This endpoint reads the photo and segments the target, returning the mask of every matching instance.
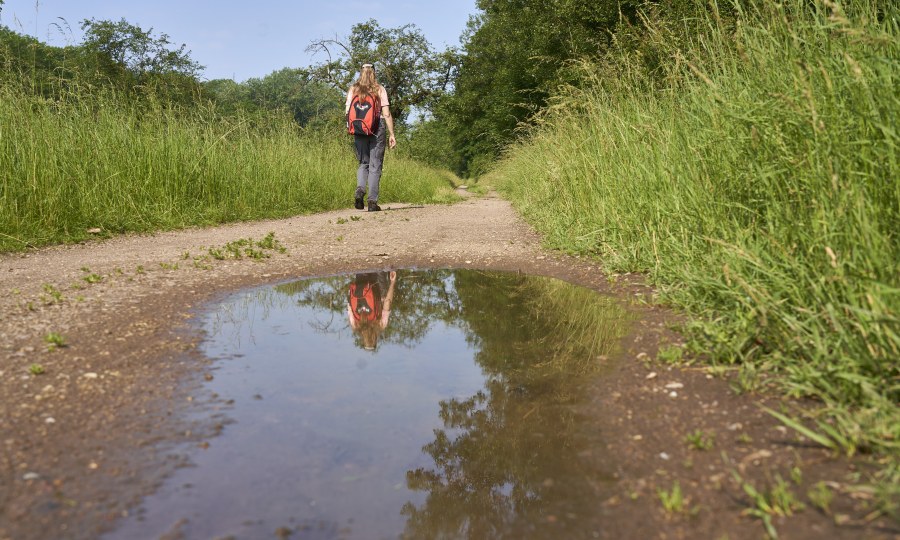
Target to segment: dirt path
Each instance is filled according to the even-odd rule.
[[[155,487],[168,472],[189,461],[189,452],[220,430],[222,399],[202,392],[209,362],[194,351],[200,337],[189,326],[195,308],[234,289],[289,278],[388,268],[466,267],[518,271],[554,276],[620,297],[626,303],[653,297],[637,276],[621,276],[612,285],[591,262],[542,251],[539,238],[502,199],[484,196],[448,206],[387,205],[380,214],[346,210],[289,219],[114,239],[0,257],[0,539],[95,538]],[[599,429],[609,431],[609,451],[623,457],[616,476],[623,492],[598,508],[608,524],[607,537],[712,538],[761,538],[762,523],[740,513],[753,505],[731,474],[735,470],[761,489],[772,484],[776,471],[787,479],[796,467],[792,488],[802,499],[813,484],[823,479],[837,495],[827,514],[811,507],[794,517],[772,519],[786,538],[896,537],[897,531],[884,521],[865,523],[867,496],[851,490],[847,476],[866,471],[866,462],[835,459],[819,449],[803,444],[757,408],[762,398],[736,395],[727,382],[697,369],[676,370],[652,363],[660,343],[678,339],[665,327],[674,317],[663,309],[638,302],[641,323],[624,345],[633,360],[596,387],[594,405]],[[270,231],[288,250],[264,259],[214,259],[208,253],[240,238],[262,239]],[[672,488],[677,480],[689,501],[684,512],[665,512],[656,490]],[[684,443],[686,435],[700,428],[715,437],[715,450],[701,452]],[[46,335],[59,334],[66,345],[49,352]]]

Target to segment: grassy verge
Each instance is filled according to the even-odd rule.
[[[491,178],[556,248],[599,256],[609,270],[646,271],[668,300],[696,317],[688,329],[692,349],[719,363],[741,366],[745,373],[760,373],[793,396],[812,396],[822,403],[813,420],[830,441],[847,452],[872,451],[887,456],[895,481],[900,443],[900,194],[900,93],[900,32],[896,4],[860,0],[841,4],[789,1],[783,4],[742,2],[731,21],[723,20],[713,3],[688,41],[675,39],[665,26],[656,27],[649,38],[660,57],[673,59],[650,75],[636,67],[641,59],[620,50],[603,71],[586,71],[584,84],[561,95],[529,140],[512,149]]]
[[[356,166],[349,135],[302,130],[289,120],[270,117],[221,118],[211,110],[178,111],[161,106],[123,102],[114,96],[79,96],[63,101],[41,99],[8,88],[0,90],[0,251],[83,239],[89,229],[98,228],[107,233],[158,230],[242,220],[273,218],[351,206]],[[387,155],[380,200],[421,203],[454,201],[451,185],[443,174],[408,159]]]

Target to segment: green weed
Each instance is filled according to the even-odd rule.
[[[761,519],[770,538],[777,539],[778,535],[772,521],[772,516],[791,516],[796,512],[804,509],[803,503],[798,500],[795,494],[791,491],[790,486],[780,475],[776,475],[775,483],[768,491],[760,491],[751,483],[743,479],[737,472],[733,470],[733,476],[750,500],[751,506],[744,510],[743,513]]]
[[[66,347],[66,342],[65,338],[61,335],[54,332],[50,332],[45,336],[44,340],[48,346],[48,350],[54,350],[58,348]]]
[[[100,275],[95,273],[90,273],[87,275],[82,277],[82,280],[90,284],[94,284],[102,282],[104,278]]]
[[[669,345],[660,348],[657,355],[657,359],[665,363],[672,364],[677,364],[682,362],[684,350],[683,347],[675,345]]]
[[[710,450],[714,445],[714,434],[707,434],[701,430],[697,430],[685,436],[685,441],[691,449],[702,451]]]
[[[661,488],[657,488],[657,494],[666,513],[671,516],[685,514],[695,514],[700,510],[697,507],[689,508],[688,501],[685,497],[678,481],[675,481],[671,489],[667,491]]]
[[[807,496],[811,503],[827,515],[831,515],[831,511],[830,506],[834,498],[834,495],[830,488],[823,482],[821,481],[816,483],[813,487],[808,490]]]
[[[43,284],[42,288],[44,292],[47,296],[42,295],[42,299],[45,304],[49,305],[61,302],[63,299],[63,295],[59,289],[50,284]]]
[[[46,373],[45,369],[41,364],[34,363],[29,366],[29,373],[35,376],[42,375]]]

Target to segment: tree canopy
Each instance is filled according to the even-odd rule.
[[[513,139],[517,126],[546,105],[548,98],[558,85],[573,81],[567,67],[573,60],[599,55],[607,46],[611,35],[622,17],[633,19],[639,0],[553,0],[479,0],[477,4],[480,12],[471,18],[464,37],[464,45],[457,77],[453,80],[455,92],[438,110],[438,115],[452,132],[454,148],[459,152],[464,171],[477,174],[485,169],[487,163],[498,156],[503,146]]]
[[[307,48],[307,52],[325,56],[325,60],[310,67],[313,77],[343,91],[347,90],[354,80],[362,64],[369,63],[374,64],[379,82],[386,88],[391,106],[392,115],[400,122],[404,122],[413,107],[427,107],[446,91],[455,72],[457,57],[453,51],[436,52],[418,28],[413,23],[394,28],[383,28],[373,19],[352,26],[349,37],[314,40]]]

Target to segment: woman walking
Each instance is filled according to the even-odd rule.
[[[371,134],[354,133],[354,145],[359,164],[354,202],[355,208],[361,210],[365,208],[364,200],[368,186],[368,211],[381,211],[377,203],[386,143],[385,127],[389,133],[388,145],[393,149],[396,145],[393,121],[389,107],[389,102],[386,90],[377,81],[373,64],[364,64],[361,69],[359,78],[350,88],[347,94],[345,106],[345,114],[349,115],[351,107],[364,106],[373,101],[380,110],[380,119]]]

